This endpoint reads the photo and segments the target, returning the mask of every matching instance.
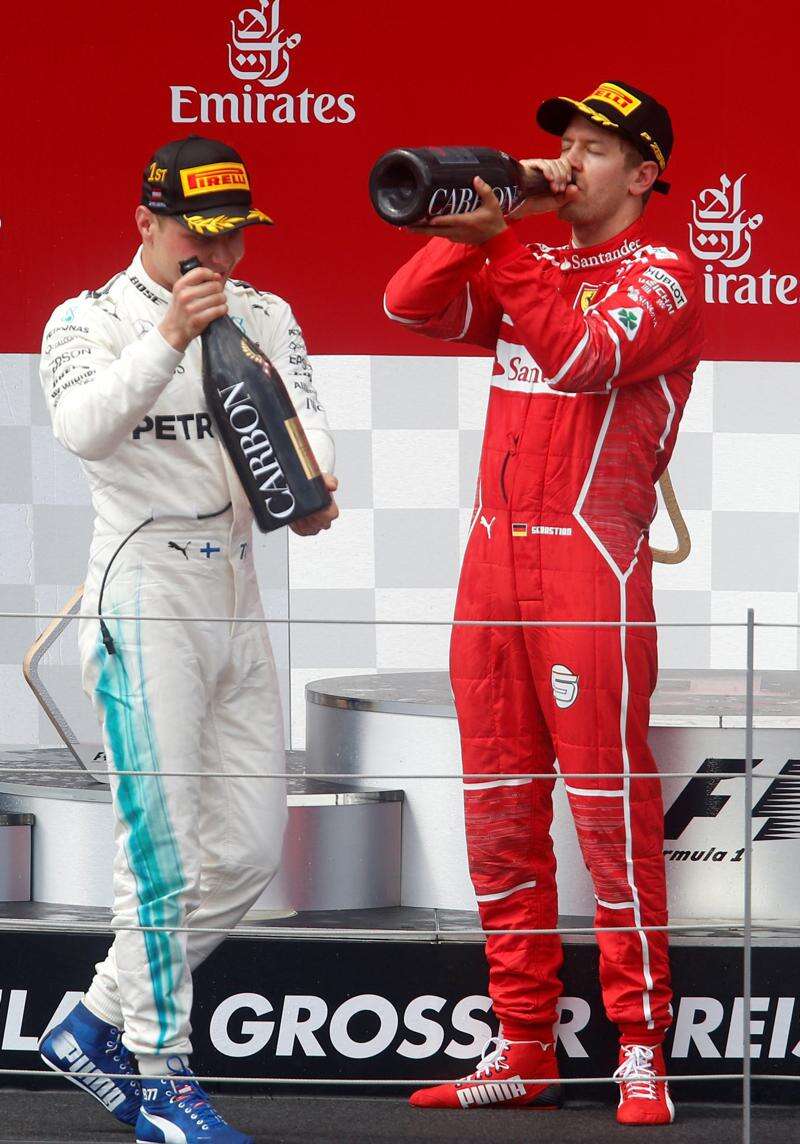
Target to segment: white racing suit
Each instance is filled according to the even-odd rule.
[[[146,275],[138,252],[131,266],[101,289],[65,303],[52,316],[44,335],[41,376],[57,440],[80,457],[91,487],[95,524],[82,611],[95,615],[103,575],[123,539],[152,513],[156,517],[123,546],[111,565],[101,605],[116,653],[106,651],[97,619],[81,619],[79,637],[84,686],[100,718],[110,769],[137,772],[111,778],[117,830],[114,870],[114,942],[86,997],[92,1010],[124,1031],[124,1044],[138,1056],[190,1053],[191,972],[225,936],[198,930],[232,928],[264,890],[279,865],[286,814],[284,781],[256,776],[284,771],[283,725],[275,666],[264,624],[196,621],[192,617],[262,618],[251,544],[251,509],[230,462],[213,431],[202,388],[200,338],[183,354],[169,347],[156,328],[166,311],[171,295]],[[225,286],[230,315],[264,351],[284,378],[323,473],[333,470],[333,444],[313,386],[302,335],[285,301],[233,280]],[[188,772],[211,772],[222,777],[181,777]],[[188,934],[172,927],[199,927]]]

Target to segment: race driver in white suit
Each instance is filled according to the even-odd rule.
[[[141,1144],[250,1141],[224,1121],[189,1072],[192,972],[222,940],[221,930],[233,928],[266,887],[279,865],[286,814],[284,782],[258,776],[284,772],[283,724],[276,671],[264,623],[216,622],[216,617],[263,618],[253,560],[250,504],[212,424],[202,390],[200,334],[211,321],[227,313],[262,348],[287,385],[330,491],[335,490],[333,443],[314,386],[301,332],[286,301],[230,277],[244,253],[244,228],[272,221],[252,205],[248,172],[235,150],[213,140],[191,137],[161,147],[147,166],[135,218],[142,243],[130,266],[101,288],[59,305],[45,330],[40,372],[56,438],[80,459],[90,483],[96,519],[82,609],[86,617],[79,631],[83,680],[101,721],[112,776],[115,818],[114,943],[80,1006],[40,1044],[44,1061],[102,1101],[120,1121],[134,1125]],[[302,536],[328,529],[339,512],[334,501],[328,508],[291,526]],[[182,277],[178,264],[194,255],[202,265]],[[123,1074],[108,1081],[92,1072]]]

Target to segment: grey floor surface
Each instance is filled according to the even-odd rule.
[[[229,1096],[217,1099],[218,1106],[234,1126],[251,1134],[257,1144],[392,1144],[397,1141],[432,1142],[480,1141],[484,1144],[635,1144],[644,1138],[652,1144],[737,1144],[742,1140],[740,1110],[730,1106],[686,1104],[679,1109],[679,1119],[673,1126],[643,1130],[618,1127],[612,1107],[577,1103],[557,1113],[514,1111],[428,1112],[411,1108],[398,1098],[364,1098]],[[3,1091],[0,1095],[0,1143],[5,1144],[63,1144],[118,1144],[135,1139],[132,1132],[116,1124],[98,1104],[79,1093]],[[753,1109],[752,1144],[789,1144],[800,1139],[800,1109],[759,1105]]]

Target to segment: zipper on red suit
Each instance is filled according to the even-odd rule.
[[[507,434],[507,449],[500,468],[499,481],[500,491],[504,502],[508,505],[509,501],[505,480],[506,470],[510,459],[517,454],[520,434],[509,431]]]

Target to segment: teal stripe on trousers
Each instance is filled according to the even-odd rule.
[[[139,925],[148,926],[179,926],[183,922],[181,899],[185,885],[180,852],[171,821],[163,780],[156,775],[129,774],[117,776],[116,806],[128,828],[127,859],[137,889]],[[116,770],[160,770],[158,743],[148,699],[141,636],[141,619],[135,620],[135,639],[129,653],[124,639],[131,625],[109,618],[106,622],[112,630],[117,653],[110,657],[101,644],[98,651],[101,666],[96,691],[102,707],[107,737]],[[143,935],[159,1032],[153,1051],[160,1054],[178,1031],[178,1018],[173,996],[183,976],[185,953],[178,934],[146,931]],[[136,667],[139,680],[131,681],[130,669]],[[136,616],[141,615],[137,591]]]

